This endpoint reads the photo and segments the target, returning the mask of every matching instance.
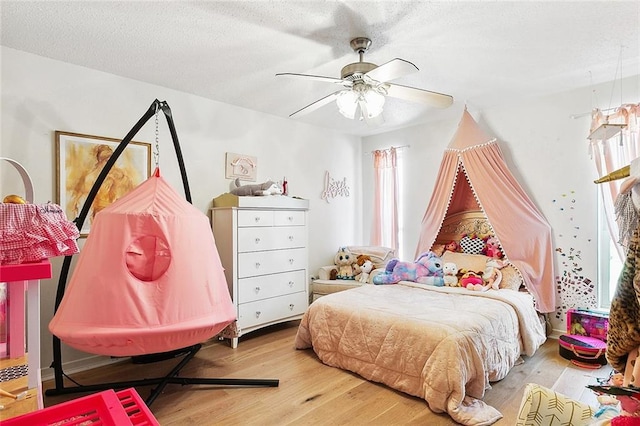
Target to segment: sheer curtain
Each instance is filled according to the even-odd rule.
[[[393,248],[398,252],[398,237],[399,233],[398,214],[398,186],[397,149],[393,147],[385,150],[376,150],[373,152],[374,170],[374,204],[373,219],[371,237],[371,245],[375,245]]]
[[[600,110],[596,109],[592,112],[592,120],[590,133],[597,129],[603,124],[621,124],[625,125],[619,133],[610,138],[590,139],[590,150],[599,176],[603,176],[622,167],[630,164],[632,160],[640,156],[640,142],[639,138],[640,118],[640,104],[625,104],[616,109],[612,114],[606,115]],[[619,233],[614,210],[614,204],[619,193],[622,180],[616,180],[599,185],[603,201],[608,227],[611,237],[615,241],[620,259],[624,259],[624,250],[619,243]]]

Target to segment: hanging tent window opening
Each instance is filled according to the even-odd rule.
[[[465,108],[456,133],[444,153],[436,180],[436,184],[424,215],[416,255],[432,249],[445,219],[455,213],[470,209],[475,202],[487,219],[494,235],[498,239],[506,260],[516,268],[522,277],[524,285],[534,298],[537,311],[544,313],[556,311],[556,296],[551,227],[510,171],[495,138],[488,138]]]
[[[46,396],[142,386],[156,386],[145,402],[150,405],[168,384],[186,384],[277,387],[280,382],[276,379],[194,378],[177,377],[180,371],[196,354],[202,346],[201,342],[213,337],[236,319],[236,315],[208,219],[205,215],[192,205],[186,172],[170,108],[166,102],[155,100],[148,110],[119,144],[94,183],[75,222],[80,230],[97,192],[119,156],[142,126],[153,116],[162,111],[166,118],[174,145],[186,196],[186,201],[160,176],[159,169],[147,180],[97,214],[68,286],[66,286],[72,256],[65,256],[58,284],[54,316],[49,325],[53,340],[55,387],[46,391]],[[166,376],[156,378],[87,385],[65,386],[60,342],[85,352],[109,356],[129,356],[142,363],[184,356]]]

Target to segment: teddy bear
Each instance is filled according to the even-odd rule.
[[[502,280],[502,272],[499,270],[504,266],[504,262],[498,259],[494,258],[488,258],[486,264],[485,269],[482,275],[484,282],[492,289],[498,290],[500,284]]]
[[[229,193],[240,196],[259,196],[278,195],[282,195],[282,189],[273,181],[269,180],[260,184],[256,184],[240,185],[240,179],[236,178],[234,182],[235,187]]]
[[[501,259],[503,256],[502,250],[500,248],[498,239],[493,235],[486,240],[485,245],[484,252],[483,254],[489,257],[494,258]]]
[[[456,264],[452,262],[445,262],[443,266],[443,272],[444,286],[450,286],[455,287],[459,285],[457,274],[458,272],[458,268]]]
[[[378,285],[383,284],[394,284],[403,280],[438,286],[443,286],[444,283],[441,258],[431,251],[429,251],[419,255],[417,259],[413,262],[400,261],[399,259],[395,258],[389,261],[384,272],[374,276],[373,283]]]
[[[334,262],[337,267],[336,279],[340,279],[351,280],[355,280],[355,267],[357,259],[351,252],[347,247],[340,247],[334,258]]]

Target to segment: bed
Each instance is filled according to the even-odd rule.
[[[502,417],[498,411],[481,400],[492,382],[503,379],[523,355],[532,356],[546,338],[544,325],[535,309],[532,295],[520,289],[520,285],[483,292],[476,292],[458,287],[437,287],[412,282],[403,281],[394,285],[368,285],[324,296],[311,304],[301,320],[295,341],[296,349],[313,349],[323,363],[354,372],[369,380],[385,384],[400,391],[425,399],[432,411],[448,413],[456,422],[467,425],[485,425],[493,423]],[[479,212],[466,212],[442,225],[442,243],[469,233],[469,229],[485,229],[487,219]],[[516,272],[514,280],[522,280]]]

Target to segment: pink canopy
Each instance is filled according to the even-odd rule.
[[[520,271],[526,287],[534,297],[539,312],[552,312],[556,310],[552,242],[550,226],[508,169],[497,142],[486,135],[465,109],[457,131],[443,156],[433,193],[422,221],[421,233],[416,254],[430,250],[434,243],[444,220],[448,215],[479,206],[486,216],[508,260]]]
[[[208,218],[174,191],[164,179],[158,175],[150,178],[126,195],[99,213],[92,224],[89,237],[81,251],[73,275],[60,305],[49,326],[50,331],[68,345],[85,352],[114,356],[133,356],[171,351],[202,342],[214,336],[235,319],[235,310],[231,300]]]

